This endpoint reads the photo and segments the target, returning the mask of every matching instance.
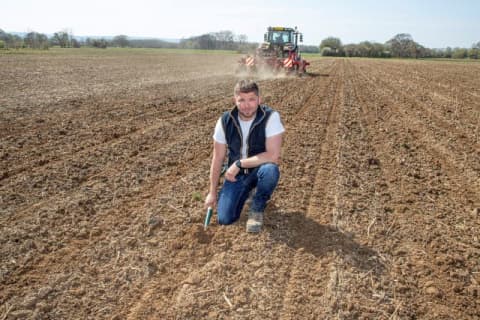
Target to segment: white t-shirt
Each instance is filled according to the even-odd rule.
[[[286,130],[285,129],[280,119],[280,116],[278,112],[274,111],[270,116],[267,122],[265,130],[266,138],[282,133]],[[242,132],[242,136],[243,138],[241,154],[242,154],[242,159],[247,157],[246,151],[247,149],[247,138],[252,122],[253,124],[254,119],[248,121],[244,121],[239,118],[239,122]],[[221,116],[217,122],[215,128],[213,139],[217,142],[223,144],[227,144],[225,135],[221,121]]]

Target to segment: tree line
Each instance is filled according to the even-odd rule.
[[[402,33],[396,35],[385,43],[381,43],[365,41],[355,44],[349,44],[343,45],[340,39],[335,37],[329,37],[323,40],[319,47],[320,53],[324,56],[357,57],[390,58],[390,57],[399,58],[445,58],[466,59],[464,58],[476,59],[480,59],[480,41],[476,43],[472,44],[471,48],[454,48],[448,47],[444,49],[433,49],[427,48],[414,41],[410,34]]]
[[[178,42],[171,42],[158,39],[130,39],[125,35],[118,35],[110,39],[102,38],[87,38],[80,40],[73,36],[71,32],[64,30],[55,33],[49,38],[47,35],[32,31],[28,33],[23,37],[13,34],[6,33],[0,28],[0,49],[17,49],[21,48],[42,49],[48,49],[53,46],[58,46],[64,48],[78,48],[83,46],[99,48],[116,47],[151,48],[169,48],[192,49],[217,50],[227,50],[248,51],[256,48],[256,44],[249,43],[246,35],[237,35],[230,31],[226,31],[214,32],[198,36],[194,36],[186,39],[182,39]]]
[[[102,38],[87,38],[80,40],[67,30],[62,30],[55,33],[50,37],[46,35],[32,31],[28,33],[23,37],[7,33],[0,29],[0,49],[24,48],[41,49],[47,49],[54,45],[64,48],[79,48],[83,46],[96,48],[119,47],[146,48],[168,48],[214,50],[234,50],[240,52],[247,52],[255,50],[258,44],[249,42],[246,35],[237,35],[228,30],[209,33],[182,39],[178,42],[171,42],[158,39],[131,39],[125,35],[118,35],[110,39]],[[355,44],[343,44],[338,37],[329,37],[322,40],[319,46],[309,45],[300,45],[300,51],[310,53],[319,53],[324,56],[354,57],[395,58],[433,58],[480,59],[480,41],[474,44],[469,48],[455,48],[433,49],[427,48],[414,41],[410,34],[401,33],[384,43],[365,41]]]
[[[59,46],[64,48],[69,47],[80,47],[80,42],[74,38],[72,34],[66,31],[61,31],[54,33],[54,35],[49,38],[47,35],[33,31],[27,33],[24,37],[20,37],[19,35],[6,33],[0,28],[0,49],[17,49],[21,48],[42,49],[46,50],[53,46]]]

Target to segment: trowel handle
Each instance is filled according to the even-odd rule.
[[[213,211],[212,207],[208,207],[204,223],[204,229],[206,230],[210,222],[213,212]]]

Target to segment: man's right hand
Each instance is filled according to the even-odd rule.
[[[236,177],[239,172],[240,172],[240,169],[234,162],[226,171],[224,176],[226,180],[230,181],[231,182],[235,182],[237,181]]]
[[[211,207],[214,208],[216,207],[217,200],[217,196],[216,193],[209,193],[206,198],[205,201],[205,208]]]

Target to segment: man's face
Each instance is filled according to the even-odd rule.
[[[239,115],[241,120],[250,120],[254,118],[256,114],[257,109],[260,102],[260,97],[255,94],[255,92],[250,92],[248,93],[240,93],[234,96],[235,103],[239,111]]]

